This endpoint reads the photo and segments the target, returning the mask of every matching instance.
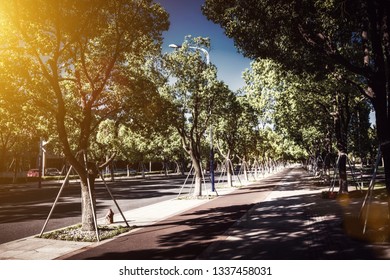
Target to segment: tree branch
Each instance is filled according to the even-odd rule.
[[[104,163],[98,166],[99,170],[101,170],[108,166],[114,159],[115,158],[117,153],[115,151],[108,160]]]
[[[367,78],[370,74],[366,68],[359,67],[354,65],[337,51],[337,49],[333,47],[330,38],[322,33],[317,33],[314,35],[312,35],[304,29],[304,28],[301,24],[297,27],[302,37],[309,45],[322,53],[332,59],[335,63],[343,66],[350,71],[356,74],[361,75]]]

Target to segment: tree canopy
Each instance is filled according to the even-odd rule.
[[[390,195],[390,100],[389,96],[390,66],[389,22],[390,8],[388,1],[384,0],[375,0],[371,1],[361,0],[357,1],[283,0],[278,1],[266,0],[248,0],[242,1],[226,0],[206,0],[202,10],[208,18],[221,26],[229,37],[233,38],[238,49],[246,56],[253,58],[263,58],[270,59],[282,65],[285,69],[294,71],[298,73],[309,72],[321,77],[331,74],[337,74],[339,79],[356,87],[362,95],[370,100],[375,110],[378,139],[380,143],[385,164],[386,184],[387,190]]]
[[[161,6],[150,0],[76,1],[22,0],[0,2],[0,17],[2,54],[8,58],[2,61],[3,67],[2,75],[12,75],[17,93],[33,104],[40,113],[55,124],[56,130],[64,155],[82,178],[84,204],[83,229],[93,229],[90,199],[87,190],[87,180],[92,179],[85,167],[84,159],[80,153],[87,155],[92,136],[101,121],[110,118],[117,119],[123,117],[131,118],[128,108],[136,100],[141,100],[137,96],[157,92],[155,84],[149,79],[144,68],[149,57],[159,54],[163,31],[169,27],[168,15]]]

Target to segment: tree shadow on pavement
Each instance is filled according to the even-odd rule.
[[[228,205],[220,204],[221,200],[218,198],[205,204],[176,216],[172,217],[153,225],[146,226],[135,232],[118,239],[111,244],[99,246],[95,252],[88,251],[83,254],[74,257],[74,259],[84,258],[89,259],[195,259],[214,242],[218,241],[225,231],[230,227],[248,211],[256,203],[242,203],[244,197],[253,197],[253,193],[243,189],[238,191],[241,195],[241,197],[235,193],[228,195],[222,199],[229,199]],[[265,197],[268,192],[268,189],[259,188],[257,193]]]
[[[229,237],[219,242],[199,258],[206,259],[261,259],[284,260],[299,260],[362,259],[390,259],[390,247],[386,245],[375,245],[359,241],[346,234],[344,221],[346,212],[352,210],[336,200],[321,199],[319,193],[314,194],[286,197],[260,203],[248,218],[243,220],[229,232]]]

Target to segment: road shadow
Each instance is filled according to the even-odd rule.
[[[54,182],[49,185],[45,185],[41,188],[37,188],[35,185],[9,188],[0,191],[0,224],[46,219],[60,190],[61,183]],[[112,182],[108,181],[106,183],[114,197],[118,201],[120,205],[124,203],[131,203],[136,200],[143,199],[166,197],[170,197],[176,195],[183,183],[183,179],[179,177],[175,178],[163,178],[159,177],[155,178],[151,178],[135,180],[131,179],[127,180],[123,179]],[[53,213],[52,219],[61,218],[81,217],[81,192],[79,183],[74,182],[64,187]],[[98,215],[102,215],[108,208],[113,207],[116,209],[109,193],[102,182],[97,182],[95,186],[96,208]],[[186,191],[189,186],[185,186]]]
[[[310,260],[315,259],[319,260],[342,259],[380,259],[389,257],[389,246],[374,246],[351,237],[346,234],[344,221],[345,213],[344,206],[335,200],[327,200],[319,198],[320,194],[316,193],[312,195],[296,196],[287,197],[272,201],[263,202],[257,205],[255,209],[248,218],[243,220],[229,232],[229,237],[222,241],[210,252],[200,258],[211,259],[261,259],[284,260]]]
[[[202,209],[176,216],[153,225],[145,226],[140,230],[117,239],[111,242],[89,250],[78,255],[73,256],[71,259],[92,259],[115,260],[147,260],[186,259],[195,259],[209,246],[214,242],[243,215],[255,204],[248,204],[246,205],[239,205]]]

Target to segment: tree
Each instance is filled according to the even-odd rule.
[[[17,101],[13,107],[12,104],[14,100],[10,100],[6,97],[11,93],[7,89],[6,85],[2,84],[0,90],[0,172],[5,171],[10,151],[12,152],[17,142],[16,139],[18,139],[21,133],[20,128],[21,122],[23,121],[19,114],[21,113],[20,103]]]
[[[223,27],[227,35],[235,40],[236,45],[243,54],[252,58],[269,58],[290,69],[323,73],[333,72],[338,66],[347,74],[340,76],[343,80],[352,84],[366,97],[370,100],[375,110],[378,137],[385,165],[386,188],[389,195],[389,208],[390,206],[390,117],[389,113],[390,101],[389,95],[390,65],[389,29],[390,7],[387,0],[331,1],[310,0],[294,1],[248,0],[244,1],[206,0],[203,11],[208,18]]]
[[[225,85],[217,80],[216,69],[214,65],[207,63],[202,57],[204,50],[209,47],[209,40],[202,38],[193,38],[187,37],[185,43],[180,48],[164,57],[165,69],[171,80],[161,90],[162,94],[171,102],[171,123],[177,130],[181,138],[182,143],[184,150],[190,155],[195,174],[195,179],[194,196],[202,196],[202,170],[201,166],[202,154],[202,142],[209,127],[212,115],[216,114],[216,101],[219,96],[219,89]]]
[[[14,171],[14,177],[13,181],[16,183],[18,172],[26,168],[30,168],[30,161],[32,154],[38,154],[39,133],[43,135],[44,131],[48,129],[46,121],[37,115],[34,108],[21,96],[14,93],[18,90],[13,87],[12,77],[3,72],[1,75],[0,90],[0,172],[10,170]],[[4,61],[4,57],[0,57],[0,61]]]
[[[242,101],[243,100],[239,95],[239,93],[232,92],[226,85],[219,90],[219,95],[217,108],[218,112],[213,119],[214,135],[214,142],[218,152],[222,156],[223,164],[227,174],[228,186],[233,186],[232,178],[233,170],[233,162],[236,155],[243,156],[240,154],[240,146],[246,146],[246,143],[241,143],[244,138],[243,132],[248,127],[248,123],[244,121],[245,105]]]
[[[181,170],[182,174],[183,174],[185,170],[184,153],[181,143],[181,139],[177,131],[173,126],[169,126],[165,131],[161,131],[157,132],[152,135],[150,144],[149,153],[151,160],[158,161],[162,163],[164,173],[167,177],[168,173],[169,162],[170,163],[174,162],[178,170]]]
[[[248,174],[247,172],[250,164],[250,160],[258,158],[260,151],[257,150],[260,139],[259,134],[262,129],[259,125],[259,117],[258,112],[252,105],[247,97],[248,96],[239,96],[239,101],[241,109],[241,113],[238,119],[238,124],[237,135],[238,139],[235,154],[240,160],[242,162],[242,166],[245,178],[248,182]]]
[[[110,117],[115,119],[127,114],[123,105],[132,102],[133,95],[142,95],[154,90],[154,86],[148,79],[143,68],[147,58],[159,53],[162,39],[161,33],[168,28],[168,15],[159,5],[150,0],[70,1],[30,0],[13,0],[0,3],[1,25],[3,33],[0,45],[5,46],[5,52],[12,58],[12,63],[5,66],[8,72],[15,76],[20,94],[26,97],[41,113],[46,112],[55,124],[60,144],[68,162],[72,165],[81,178],[82,200],[82,230],[94,230],[94,205],[93,185],[95,177],[92,166],[86,162],[92,136],[101,121]],[[92,198],[88,193],[91,188]]]

